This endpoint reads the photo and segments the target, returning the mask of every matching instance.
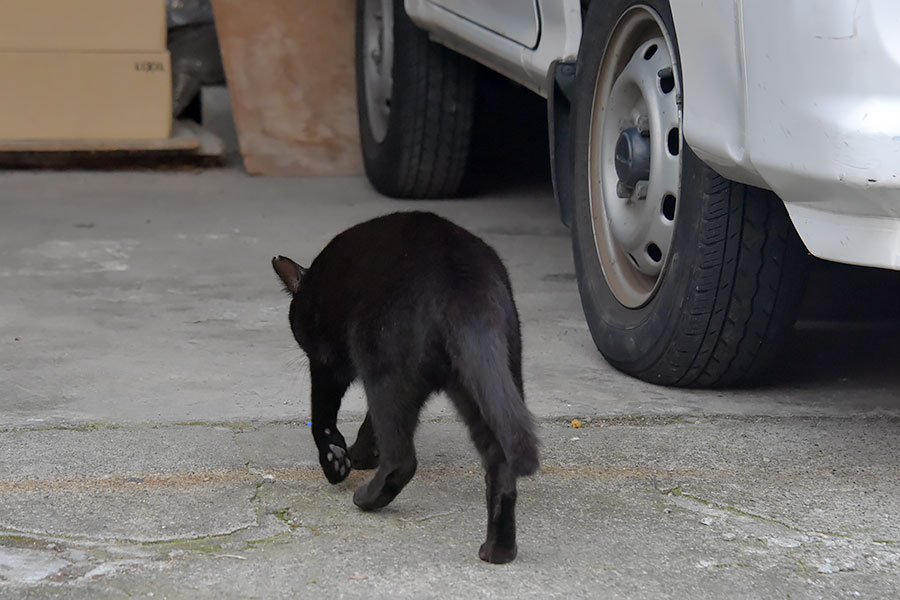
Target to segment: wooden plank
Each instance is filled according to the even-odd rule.
[[[0,152],[139,152],[178,151],[187,152],[200,149],[201,141],[195,129],[186,123],[177,122],[173,126],[172,137],[164,139],[136,140],[0,140]]]
[[[0,168],[57,169],[67,169],[174,168],[220,165],[225,153],[225,144],[219,137],[192,121],[180,121],[173,124],[173,136],[165,140],[125,140],[119,141],[75,140],[55,141],[49,140],[0,142]]]
[[[355,2],[351,0],[316,2],[309,0],[213,0],[218,33],[241,151],[248,173],[269,175],[344,175],[362,173],[356,118],[354,59]]]

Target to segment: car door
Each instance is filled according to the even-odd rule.
[[[538,44],[540,29],[537,0],[432,0],[434,4],[471,22],[494,32],[527,48],[535,48]]]

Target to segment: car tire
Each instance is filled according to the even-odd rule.
[[[683,141],[681,125],[681,84],[678,51],[670,9],[666,0],[615,0],[589,5],[577,67],[572,138],[575,217],[571,228],[575,266],[582,303],[593,341],[609,363],[627,374],[661,385],[704,387],[743,385],[756,381],[771,364],[795,320],[803,291],[808,256],[790,221],[782,202],[771,192],[726,180],[701,161]]]
[[[475,85],[475,66],[466,58],[429,40],[427,34],[416,26],[405,13],[402,0],[357,0],[356,31],[356,73],[359,127],[365,172],[370,182],[380,193],[397,198],[435,198],[452,197],[458,194],[465,174],[471,144]]]

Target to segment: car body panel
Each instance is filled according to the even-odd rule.
[[[533,0],[503,0],[525,6],[538,5],[539,43],[532,49],[461,16],[453,10],[463,10],[465,3],[461,0],[439,0],[441,4],[431,0],[405,0],[405,8],[413,21],[428,32],[434,40],[467,56],[485,65],[546,98],[552,90],[547,78],[553,61],[564,60],[574,61],[577,56],[581,35],[581,13],[580,0],[555,0],[551,2],[537,2]]]
[[[784,201],[800,235],[812,253],[822,258],[857,264],[900,269],[900,49],[900,4],[895,0],[817,0],[785,3],[781,0],[758,0],[742,3],[747,105],[746,147],[750,165]]]
[[[893,0],[764,0],[706,3],[701,0],[671,0],[682,60],[684,137],[698,156],[727,178],[774,190],[785,203],[796,229],[812,254],[824,259],[867,266],[900,269],[900,4]]]
[[[487,29],[527,48],[533,48],[537,46],[539,35],[540,23],[538,17],[537,0],[491,0],[487,2],[480,0],[433,0],[435,4],[479,26]]]
[[[736,181],[766,187],[765,183],[749,164],[746,143],[747,114],[740,5],[739,0],[704,3],[700,0],[670,0],[681,59],[683,106],[683,132],[685,139],[698,156],[722,175]],[[701,7],[705,18],[696,18]]]
[[[784,202],[797,230],[810,252],[827,260],[900,270],[900,3],[895,0],[717,0],[670,0],[681,60],[684,138],[700,158],[726,178],[775,191]],[[463,6],[464,0],[405,0],[411,17],[437,40],[494,69],[546,98],[552,93],[551,69],[556,61],[574,61],[581,41],[581,4],[579,0],[540,0],[537,5],[540,29],[537,46],[532,50],[435,4]],[[508,0],[523,7],[531,6],[533,0]]]

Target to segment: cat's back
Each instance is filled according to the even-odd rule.
[[[455,300],[464,301],[475,296],[502,294],[507,297],[511,292],[507,273],[497,253],[480,238],[448,220],[430,212],[410,211],[388,214],[356,225],[337,235],[323,250],[310,267],[310,278],[320,281],[322,290],[335,300],[351,296],[363,303],[394,304],[405,298],[411,301],[426,301],[433,306]]]
[[[450,221],[433,213],[418,211],[390,213],[358,224],[337,235],[326,247],[313,263],[327,263],[328,270],[340,270],[345,274],[356,273],[382,277],[406,273],[410,275],[422,273],[432,274],[457,268],[475,272],[479,266],[492,270],[502,266],[496,253],[478,237]]]
[[[418,211],[403,211],[380,216],[358,224],[337,235],[330,245],[340,246],[362,242],[380,242],[381,250],[389,252],[392,248],[405,250],[428,241],[450,241],[456,237],[479,239],[474,235],[452,222],[432,212]]]

